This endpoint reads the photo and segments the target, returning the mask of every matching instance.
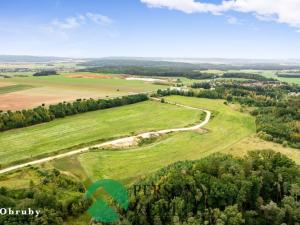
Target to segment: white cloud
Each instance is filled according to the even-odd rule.
[[[182,11],[186,13],[207,12],[210,12],[214,14],[218,14],[223,11],[224,11],[223,7],[227,7],[223,4],[219,5],[209,3],[205,3],[192,0],[141,0],[142,3],[146,3],[149,7],[160,7],[158,8],[166,7],[170,9],[178,10]]]
[[[224,13],[231,10],[234,11],[246,13],[253,13],[258,19],[275,21],[279,23],[284,23],[296,28],[300,28],[300,0],[224,0],[219,4],[205,3],[200,1],[192,0],[140,0],[141,2],[146,4],[150,7],[169,8],[167,9],[179,10],[186,13],[197,13],[206,12],[211,13],[217,15]]]
[[[70,29],[78,27],[81,25],[81,21],[77,18],[75,17],[69,17],[64,20],[60,20],[56,19],[52,21],[51,25],[55,27],[57,27],[61,29]]]
[[[99,14],[95,14],[88,12],[90,13],[86,13],[86,17],[93,21],[95,23],[100,25],[105,26],[109,25],[113,23],[113,20],[106,16]]]
[[[69,17],[65,19],[62,20],[56,19],[53,20],[48,28],[53,30],[54,28],[65,29],[72,29],[77,28],[89,22],[90,23],[94,23],[101,26],[108,26],[112,24],[113,22],[113,20],[108,17],[101,14],[96,14],[88,12],[89,13],[83,14],[81,14],[73,17]]]
[[[228,16],[227,18],[227,22],[230,24],[235,25],[242,25],[242,24],[237,18],[232,16]]]

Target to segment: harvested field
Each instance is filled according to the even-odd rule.
[[[1,82],[3,86],[9,82],[13,82],[18,85],[27,85],[34,86],[34,88],[4,94],[0,94],[0,110],[18,110],[26,108],[30,108],[38,106],[44,103],[47,105],[64,101],[73,101],[80,98],[96,98],[94,99],[120,96],[144,92],[154,91],[160,88],[162,89],[166,88],[166,86],[138,81],[137,80],[131,81],[123,79],[118,76],[112,76],[103,74],[81,73],[77,74],[73,73],[63,75],[43,77],[16,77],[9,79],[9,81]],[[101,79],[82,78],[83,75],[90,77],[106,77]],[[68,77],[71,76],[78,76],[78,78]]]
[[[69,74],[71,75],[67,75],[66,77],[73,78],[84,78],[99,79],[107,79],[116,78],[119,76],[115,75],[99,74]]]
[[[128,80],[138,80],[148,82],[169,82],[166,80],[153,78],[149,78],[135,77],[129,77],[125,79]]]
[[[0,81],[0,87],[5,87],[13,85],[15,85],[15,83],[9,82],[7,82],[1,81],[1,78]]]

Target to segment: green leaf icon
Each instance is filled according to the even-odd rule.
[[[93,198],[93,194],[102,187],[106,193],[108,193],[113,200],[118,203],[119,206],[125,210],[129,209],[128,208],[128,194],[126,188],[120,183],[114,180],[109,179],[105,179],[96,182],[91,185],[88,190],[86,194],[87,198]],[[99,198],[98,197],[96,201],[88,210],[89,214],[98,222],[114,222],[118,220],[119,220],[119,216],[103,199]]]

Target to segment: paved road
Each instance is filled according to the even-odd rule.
[[[166,103],[172,104],[186,108],[196,110],[204,111],[206,114],[204,121],[199,124],[196,125],[191,127],[179,128],[168,129],[157,131],[144,133],[134,136],[127,137],[105,142],[100,144],[82,148],[65,153],[60,154],[53,156],[47,157],[29,162],[13,166],[0,170],[0,174],[2,174],[31,165],[44,163],[55,159],[58,159],[78,154],[89,151],[91,147],[92,148],[116,147],[123,147],[130,146],[137,142],[138,139],[143,138],[148,138],[153,136],[157,136],[173,132],[179,132],[196,130],[203,127],[204,126],[208,123],[211,117],[211,112],[207,110],[183,105],[170,102]],[[160,101],[160,99],[154,98],[152,98],[153,100]]]

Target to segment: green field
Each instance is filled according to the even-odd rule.
[[[187,109],[177,106],[159,103],[159,102],[148,101],[146,102],[110,109],[91,112],[71,116],[46,123],[25,128],[15,129],[0,133],[0,164],[7,164],[16,161],[38,156],[46,153],[50,153],[83,144],[125,136],[135,133],[140,133],[145,131],[149,131],[175,127],[182,127],[193,124],[201,119],[201,112]]]
[[[8,93],[13,92],[24,90],[32,88],[33,86],[28,85],[24,85],[20,84],[21,85],[15,85],[0,87],[0,94]]]
[[[255,129],[254,118],[246,114],[241,113],[228,106],[224,105],[222,100],[216,100],[192,98],[178,96],[166,97],[166,99],[190,106],[206,108],[214,112],[214,117],[205,127],[209,132],[202,134],[195,132],[191,132],[175,133],[167,136],[157,142],[142,147],[129,150],[117,151],[107,151],[91,152],[77,156],[74,160],[78,160],[83,168],[87,176],[93,180],[97,180],[103,178],[110,178],[120,180],[124,182],[129,183],[136,179],[159,169],[177,161],[198,159],[215,152],[222,151],[244,138],[254,133]],[[59,164],[55,165],[61,168],[63,164],[66,171],[69,163],[69,170],[72,171],[72,164],[70,160],[65,161],[61,159]]]
[[[268,72],[262,72],[262,75],[266,76],[270,76],[271,77],[279,80],[284,82],[297,84],[300,85],[300,78],[293,78],[277,77],[274,73],[272,74],[273,73],[266,71]]]

